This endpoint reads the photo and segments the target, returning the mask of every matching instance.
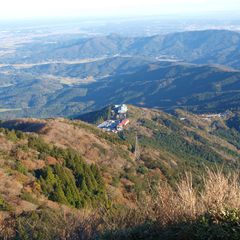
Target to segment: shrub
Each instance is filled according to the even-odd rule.
[[[24,191],[21,195],[21,197],[20,195],[21,199],[37,205],[39,204],[38,200],[32,196],[32,194],[28,192]]]
[[[240,185],[239,180],[236,175],[227,176],[223,174],[221,170],[214,172],[207,170],[203,183],[203,188],[201,192],[193,186],[191,174],[186,174],[185,178],[179,182],[175,190],[166,183],[159,186],[158,191],[153,193],[152,197],[147,196],[139,201],[137,207],[133,209],[126,208],[112,212],[107,212],[103,214],[104,230],[100,235],[100,239],[177,239],[195,240],[220,239],[240,239]]]
[[[18,130],[12,130],[14,129],[10,130],[5,128],[0,128],[0,132],[4,134],[10,141],[14,141],[15,142],[19,140],[25,139],[26,138],[26,134]]]
[[[3,221],[0,227],[0,239],[17,240],[50,240],[54,239],[59,240],[88,240],[92,239],[96,234],[96,229],[99,222],[97,216],[93,214],[73,214],[69,212],[65,212],[60,206],[58,210],[54,210],[43,206],[36,209],[38,210],[28,212],[24,212],[19,215],[14,214]]]
[[[0,195],[0,211],[12,211],[13,209],[10,204],[8,204]]]
[[[120,177],[119,176],[115,176],[112,178],[112,182],[111,185],[115,187],[118,187],[120,182]]]
[[[50,209],[39,209],[39,210],[31,212],[21,214],[17,219],[16,230],[16,239],[29,240],[42,240],[61,239],[61,234],[60,227],[64,228],[64,222],[62,217],[56,212]]]
[[[141,174],[145,174],[148,173],[149,169],[148,171],[148,168],[144,167],[146,166],[141,165],[139,167],[138,165],[137,172]]]
[[[28,172],[27,168],[20,162],[22,161],[17,160],[15,166],[16,170],[21,173],[26,175]]]
[[[193,234],[192,239],[211,239],[223,239],[221,240],[227,239],[236,240],[240,239],[240,210],[238,209],[225,209],[221,211],[211,211],[198,218],[192,225],[192,232]]]

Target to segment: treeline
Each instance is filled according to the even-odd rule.
[[[21,131],[17,130],[10,130],[6,128],[0,128],[0,134],[2,134],[7,137],[8,140],[15,141],[21,140],[27,138],[27,135]]]
[[[226,162],[224,158],[215,149],[213,143],[196,132],[192,131],[186,131],[181,124],[173,118],[168,118],[164,116],[160,117],[154,117],[150,120],[146,119],[140,119],[141,125],[149,129],[152,133],[151,137],[143,134],[139,134],[139,143],[142,149],[146,149],[150,152],[152,148],[160,152],[161,156],[155,159],[145,153],[141,154],[141,160],[143,160],[145,166],[149,169],[155,169],[159,168],[170,184],[174,186],[178,180],[183,174],[185,171],[189,171],[193,173],[194,183],[198,184],[200,180],[200,176],[206,167],[209,167],[215,169],[216,166],[222,166],[224,163],[226,172],[230,171],[236,167],[232,162]],[[131,133],[125,132],[128,140],[131,138]],[[223,151],[229,153],[229,149],[220,149]],[[219,150],[221,146],[217,146],[216,149]],[[177,165],[171,164],[175,161]],[[234,155],[231,151],[230,155]]]
[[[214,163],[221,163],[224,161],[219,154],[218,154],[209,147],[205,145],[195,144],[193,140],[190,144],[183,136],[186,134],[186,136],[193,138],[195,141],[197,137],[199,142],[204,142],[204,139],[197,135],[190,132],[186,133],[182,131],[180,135],[178,131],[170,131],[164,128],[160,128],[153,122],[143,122],[143,125],[149,128],[154,129],[154,137],[150,138],[145,136],[141,136],[140,143],[144,146],[148,146],[159,149],[159,148],[163,148],[168,151],[172,153],[186,161],[199,160],[203,160]]]
[[[55,146],[51,147],[39,137],[31,136],[28,140],[28,147],[35,149],[39,152],[39,158],[46,158],[48,155],[57,159],[59,163],[54,165],[35,171],[35,175],[40,183],[43,193],[51,200],[55,201],[78,208],[89,206],[93,207],[99,204],[104,204],[105,206],[108,202],[104,183],[100,171],[96,165],[88,165],[77,152],[71,149],[62,149]]]
[[[213,133],[219,137],[220,137],[226,140],[230,143],[234,145],[237,149],[240,149],[240,133],[236,130],[233,128],[229,129],[221,128],[217,128]]]
[[[51,200],[78,208],[87,207],[95,207],[100,204],[107,205],[108,201],[104,182],[99,169],[95,164],[90,165],[86,163],[82,157],[77,152],[72,149],[64,149],[49,145],[36,135],[30,135],[17,130],[11,130],[4,128],[0,128],[0,134],[4,135],[9,140],[15,142],[22,140],[24,140],[21,146],[24,151],[28,151],[30,149],[35,149],[38,153],[38,159],[46,160],[48,156],[57,159],[57,164],[48,166],[42,169],[37,170],[33,172],[41,187],[41,191]],[[16,161],[16,170],[24,174],[28,174],[28,170],[22,165],[20,161]],[[0,208],[5,209],[7,205],[0,199]]]

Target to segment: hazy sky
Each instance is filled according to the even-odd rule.
[[[121,15],[125,14],[128,15],[145,15],[187,13],[203,13],[207,11],[223,11],[240,10],[240,0],[1,0],[0,14],[0,18],[4,19],[29,18],[66,17],[73,16],[71,17],[82,16],[100,16]]]

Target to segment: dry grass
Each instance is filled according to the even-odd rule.
[[[239,176],[236,174],[234,174],[227,176],[224,175],[220,169],[215,172],[208,170],[207,172],[207,176],[204,180],[204,190],[201,195],[200,201],[205,211],[211,209],[215,209],[220,210],[226,208],[240,208],[240,191]]]
[[[185,179],[180,182],[177,186],[177,199],[179,200],[180,206],[180,212],[181,212],[187,217],[194,217],[196,214],[198,210],[197,202],[198,203],[197,197],[197,193],[195,189],[193,187],[192,179],[192,175],[187,173]]]
[[[227,209],[240,209],[240,185],[238,174],[224,175],[221,170],[213,171],[207,170],[203,180],[203,185],[201,192],[194,187],[191,174],[186,174],[185,176],[174,189],[165,183],[158,186],[157,190],[150,196],[146,196],[138,202],[137,207],[133,208],[126,207],[105,209],[85,215],[80,215],[69,212],[68,214],[48,211],[42,215],[45,218],[38,218],[37,222],[32,222],[29,213],[24,217],[21,216],[17,223],[21,225],[22,232],[26,228],[31,233],[40,230],[50,234],[54,233],[57,239],[129,239],[138,239],[136,238],[131,238],[132,234],[131,229],[138,231],[136,236],[141,236],[141,239],[146,239],[150,236],[154,239],[154,234],[158,234],[165,229],[170,229],[169,226],[178,226],[183,223],[187,226],[192,224],[205,214],[213,212],[221,214]],[[10,218],[5,220],[5,228],[0,228],[0,235],[10,236],[13,234],[8,226],[8,221],[13,221],[12,226],[17,224]],[[48,219],[52,224],[46,224],[44,219]],[[182,239],[192,239],[188,235],[188,238],[179,238]],[[174,227],[172,232],[176,231]],[[10,237],[4,239],[12,239]]]
[[[170,224],[175,224],[184,221],[193,221],[204,214],[212,211],[212,210],[221,212],[225,209],[240,209],[240,187],[239,176],[236,174],[225,176],[220,169],[215,172],[208,170],[203,178],[203,187],[201,191],[198,191],[193,185],[191,174],[186,174],[184,178],[178,184],[176,189],[171,188],[168,184],[159,185],[157,193],[151,197],[147,197],[140,201],[136,209],[118,210],[115,214],[110,214],[110,217],[103,218],[104,226],[103,228],[113,230],[126,228],[128,226],[138,226],[147,222],[153,222],[162,227],[166,226]]]

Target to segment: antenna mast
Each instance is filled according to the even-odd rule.
[[[140,155],[139,146],[138,139],[138,135],[136,134],[135,142],[135,146],[134,150],[136,151],[134,151],[135,157],[135,161],[139,160]]]

